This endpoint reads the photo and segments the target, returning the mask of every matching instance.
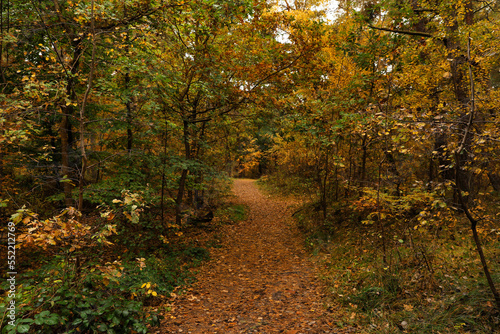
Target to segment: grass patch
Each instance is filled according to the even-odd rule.
[[[215,213],[215,218],[214,220],[216,224],[221,225],[233,224],[247,219],[248,209],[245,205],[239,204],[229,203],[224,204],[219,207]]]
[[[233,222],[237,222],[241,221],[246,220],[248,208],[244,205],[240,204],[236,204],[228,207],[227,210],[229,217]]]

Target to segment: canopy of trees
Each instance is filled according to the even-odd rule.
[[[182,227],[212,211],[219,202],[228,177],[258,177],[269,174],[276,184],[310,195],[318,215],[314,224],[325,230],[348,219],[349,224],[367,226],[377,233],[384,266],[391,266],[392,233],[401,223],[410,230],[446,228],[468,222],[492,297],[500,309],[500,297],[484,253],[481,238],[498,238],[498,208],[500,188],[500,103],[499,2],[468,0],[340,0],[333,19],[325,13],[330,4],[319,1],[199,0],[129,0],[37,1],[3,0],[0,5],[0,217],[6,241],[9,221],[15,223],[18,248],[59,256],[58,263],[72,269],[72,281],[86,284],[82,271],[100,265],[103,283],[118,278],[119,262],[91,263],[85,251],[115,246],[138,250],[147,244],[167,244],[181,233]],[[66,314],[56,322],[71,328],[72,315]],[[44,308],[31,304],[32,317]]]

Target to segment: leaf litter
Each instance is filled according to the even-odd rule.
[[[221,247],[212,249],[211,260],[204,264],[199,270],[196,283],[182,293],[175,295],[167,304],[169,311],[165,313],[161,328],[157,333],[286,333],[290,334],[311,333],[352,333],[358,331],[352,327],[339,328],[336,324],[338,319],[345,315],[342,310],[327,305],[324,292],[324,287],[317,275],[314,265],[304,247],[304,240],[291,218],[293,201],[279,199],[262,194],[257,188],[253,180],[236,179],[233,188],[237,204],[245,204],[249,210],[247,219],[234,224],[225,226],[221,242]]]

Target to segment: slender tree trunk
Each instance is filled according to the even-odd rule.
[[[91,20],[92,42],[92,52],[90,65],[90,69],[87,86],[82,102],[80,109],[80,134],[81,156],[82,164],[80,176],[79,181],[79,192],[78,209],[81,210],[83,209],[83,204],[84,186],[88,160],[87,157],[85,145],[85,111],[88,101],[89,95],[92,89],[93,79],[95,67],[96,46],[95,35],[95,28],[94,5],[94,0],[91,0]]]
[[[339,163],[335,164],[335,202],[338,202],[339,198]],[[336,155],[338,158],[341,148],[341,140],[337,140],[335,145],[336,147]]]
[[[462,175],[461,171],[463,164],[459,156],[463,153],[460,149],[455,154],[456,182],[456,191],[458,200],[461,207],[469,221],[471,230],[478,254],[480,258],[484,273],[491,291],[493,295],[498,309],[500,310],[500,295],[494,283],[484,254],[483,249],[477,229],[477,225],[478,221],[473,217],[471,213],[467,202],[462,193],[464,191],[460,186],[462,183],[460,179],[460,175]]]
[[[181,206],[182,206],[185,187],[186,179],[187,179],[188,171],[187,169],[183,169],[181,175],[181,179],[180,177],[178,192],[176,200],[176,224],[180,225],[181,223]]]
[[[473,217],[469,208],[468,202],[464,197],[462,193],[466,190],[461,186],[465,183],[460,179],[464,177],[462,171],[464,164],[462,156],[466,155],[466,147],[468,146],[473,128],[475,113],[475,94],[473,74],[470,62],[470,36],[469,34],[467,50],[467,58],[469,62],[470,92],[470,109],[468,122],[464,130],[464,134],[458,148],[455,152],[455,184],[457,196],[460,205],[470,223],[471,230],[478,254],[480,258],[485,276],[498,308],[500,311],[500,295],[494,283],[489,270],[477,230],[477,226],[478,220]]]
[[[386,239],[385,226],[381,215],[380,204],[380,198],[381,176],[381,170],[384,163],[386,159],[385,155],[384,157],[379,164],[378,172],[377,193],[376,205],[377,209],[378,217],[378,221],[381,237],[383,252],[383,264],[387,266],[387,260]]]
[[[162,224],[165,224],[165,199],[164,201],[165,193],[165,180],[167,156],[168,134],[168,123],[166,119],[165,122],[165,133],[164,146],[162,164],[162,174],[161,195],[161,218]]]
[[[492,172],[490,172],[487,174],[489,179],[492,186],[495,191],[500,192],[500,175],[497,174]]]
[[[61,140],[61,173],[63,177],[66,177],[71,180],[73,175],[70,165],[70,150],[73,140],[70,118],[74,113],[74,106],[70,104],[62,107],[62,119],[60,125],[59,132]],[[66,95],[73,104],[77,98],[74,88],[76,84],[75,77],[80,63],[80,59],[83,52],[80,39],[76,39],[71,43],[74,48],[70,71],[71,75],[67,77]],[[66,206],[74,206],[72,195],[73,184],[69,181],[65,181],[63,185],[64,196],[65,200],[64,201]]]
[[[127,131],[127,152],[130,158],[131,154],[133,145],[133,137],[132,126],[133,114],[132,97],[131,93],[127,98],[126,105],[127,115],[126,113]],[[125,88],[127,93],[130,87],[130,73],[127,69],[127,71],[125,75]]]
[[[367,151],[368,146],[367,142],[368,138],[366,132],[363,136],[362,143],[362,153],[361,164],[360,187],[359,196],[361,197],[363,194],[363,190],[362,190],[365,185],[366,179],[366,171]]]
[[[130,85],[131,79],[130,74],[130,70],[127,65],[125,76],[124,78],[125,86],[126,98],[125,102],[126,110],[127,135],[127,142],[126,147],[129,158],[130,157],[133,145],[132,118],[133,120],[133,107],[132,103],[133,97],[130,91]],[[125,51],[128,55],[130,48],[130,38],[128,30],[125,37]],[[124,7],[124,17],[127,17],[128,7],[126,4]],[[128,24],[126,27],[129,28]]]
[[[0,45],[0,81],[1,87],[0,91],[3,91],[6,81],[5,75],[5,71],[7,64],[4,68],[3,61],[3,51],[4,43],[2,42]],[[3,0],[0,0],[0,37],[3,41],[4,36],[4,18],[3,14],[4,10],[4,4]],[[4,174],[3,165],[3,158],[4,154],[0,146],[0,182],[3,178],[3,172]],[[0,128],[0,135],[4,135],[4,130]],[[6,31],[8,32],[9,27],[9,23],[7,20],[7,27]]]
[[[323,213],[323,220],[327,221],[326,220],[327,216],[327,205],[328,207],[327,198],[327,188],[329,169],[329,150],[327,149],[325,153],[325,162],[324,175],[322,181],[321,179],[322,184],[321,203],[321,205]]]
[[[71,174],[71,170],[69,166],[69,145],[68,136],[69,118],[67,114],[63,115],[60,125],[59,132],[61,143],[61,173],[63,177],[69,179]],[[64,195],[65,201],[64,199],[65,206],[72,206],[74,205],[72,197],[72,189],[73,187],[70,181],[66,179],[63,183],[63,187]]]
[[[6,45],[5,41],[0,44],[0,73],[1,87],[0,91],[4,90],[6,86],[7,80],[5,76],[5,72],[9,65],[9,51],[10,43]],[[3,40],[5,33],[9,33],[10,29],[10,4],[8,0],[6,5],[4,4],[4,0],[0,0],[0,36]],[[4,17],[4,12],[6,12],[6,17]],[[3,61],[5,57],[5,66]]]
[[[344,196],[347,199],[349,196],[349,192],[351,184],[352,174],[352,166],[353,162],[352,153],[352,139],[350,135],[349,138],[349,144],[348,142],[349,148],[348,152],[349,162],[349,166],[347,174],[347,186],[345,187]]]
[[[203,154],[202,149],[202,143],[204,140],[205,133],[206,127],[207,122],[202,122],[201,131],[200,130],[200,135],[198,138],[195,156],[196,159],[200,159],[201,155]],[[203,202],[203,197],[204,196],[200,195],[200,191],[197,187],[194,191],[194,204],[197,209],[198,209]],[[201,170],[198,170],[195,182],[198,185],[202,183],[203,181],[203,174]]]
[[[470,26],[471,25],[474,23],[474,13],[472,0],[465,0],[465,19],[466,25]]]
[[[186,167],[182,169],[176,200],[176,224],[181,224],[181,210],[184,196],[185,192],[185,187],[188,174],[188,168]],[[191,158],[191,149],[189,140],[190,134],[189,124],[187,120],[183,120],[183,138],[185,150],[185,157],[187,163]]]

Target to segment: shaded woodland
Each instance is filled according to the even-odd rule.
[[[336,320],[339,327],[355,323],[366,332],[383,333],[496,333],[500,327],[500,110],[500,6],[497,1],[469,0],[358,0],[327,3],[320,1],[199,0],[173,1],[154,0],[0,1],[0,221],[2,274],[0,308],[0,333],[145,333],[159,324],[157,310],[173,292],[193,280],[190,269],[209,258],[209,249],[217,245],[217,236],[202,244],[189,237],[201,229],[222,229],[227,225],[244,218],[244,208],[227,204],[231,177],[258,178],[265,189],[299,197],[308,202],[293,214],[321,268],[330,301],[347,309],[350,316]],[[16,270],[16,321],[8,325],[9,286],[7,272]],[[15,267],[4,256],[11,245],[9,233],[15,233]]]

